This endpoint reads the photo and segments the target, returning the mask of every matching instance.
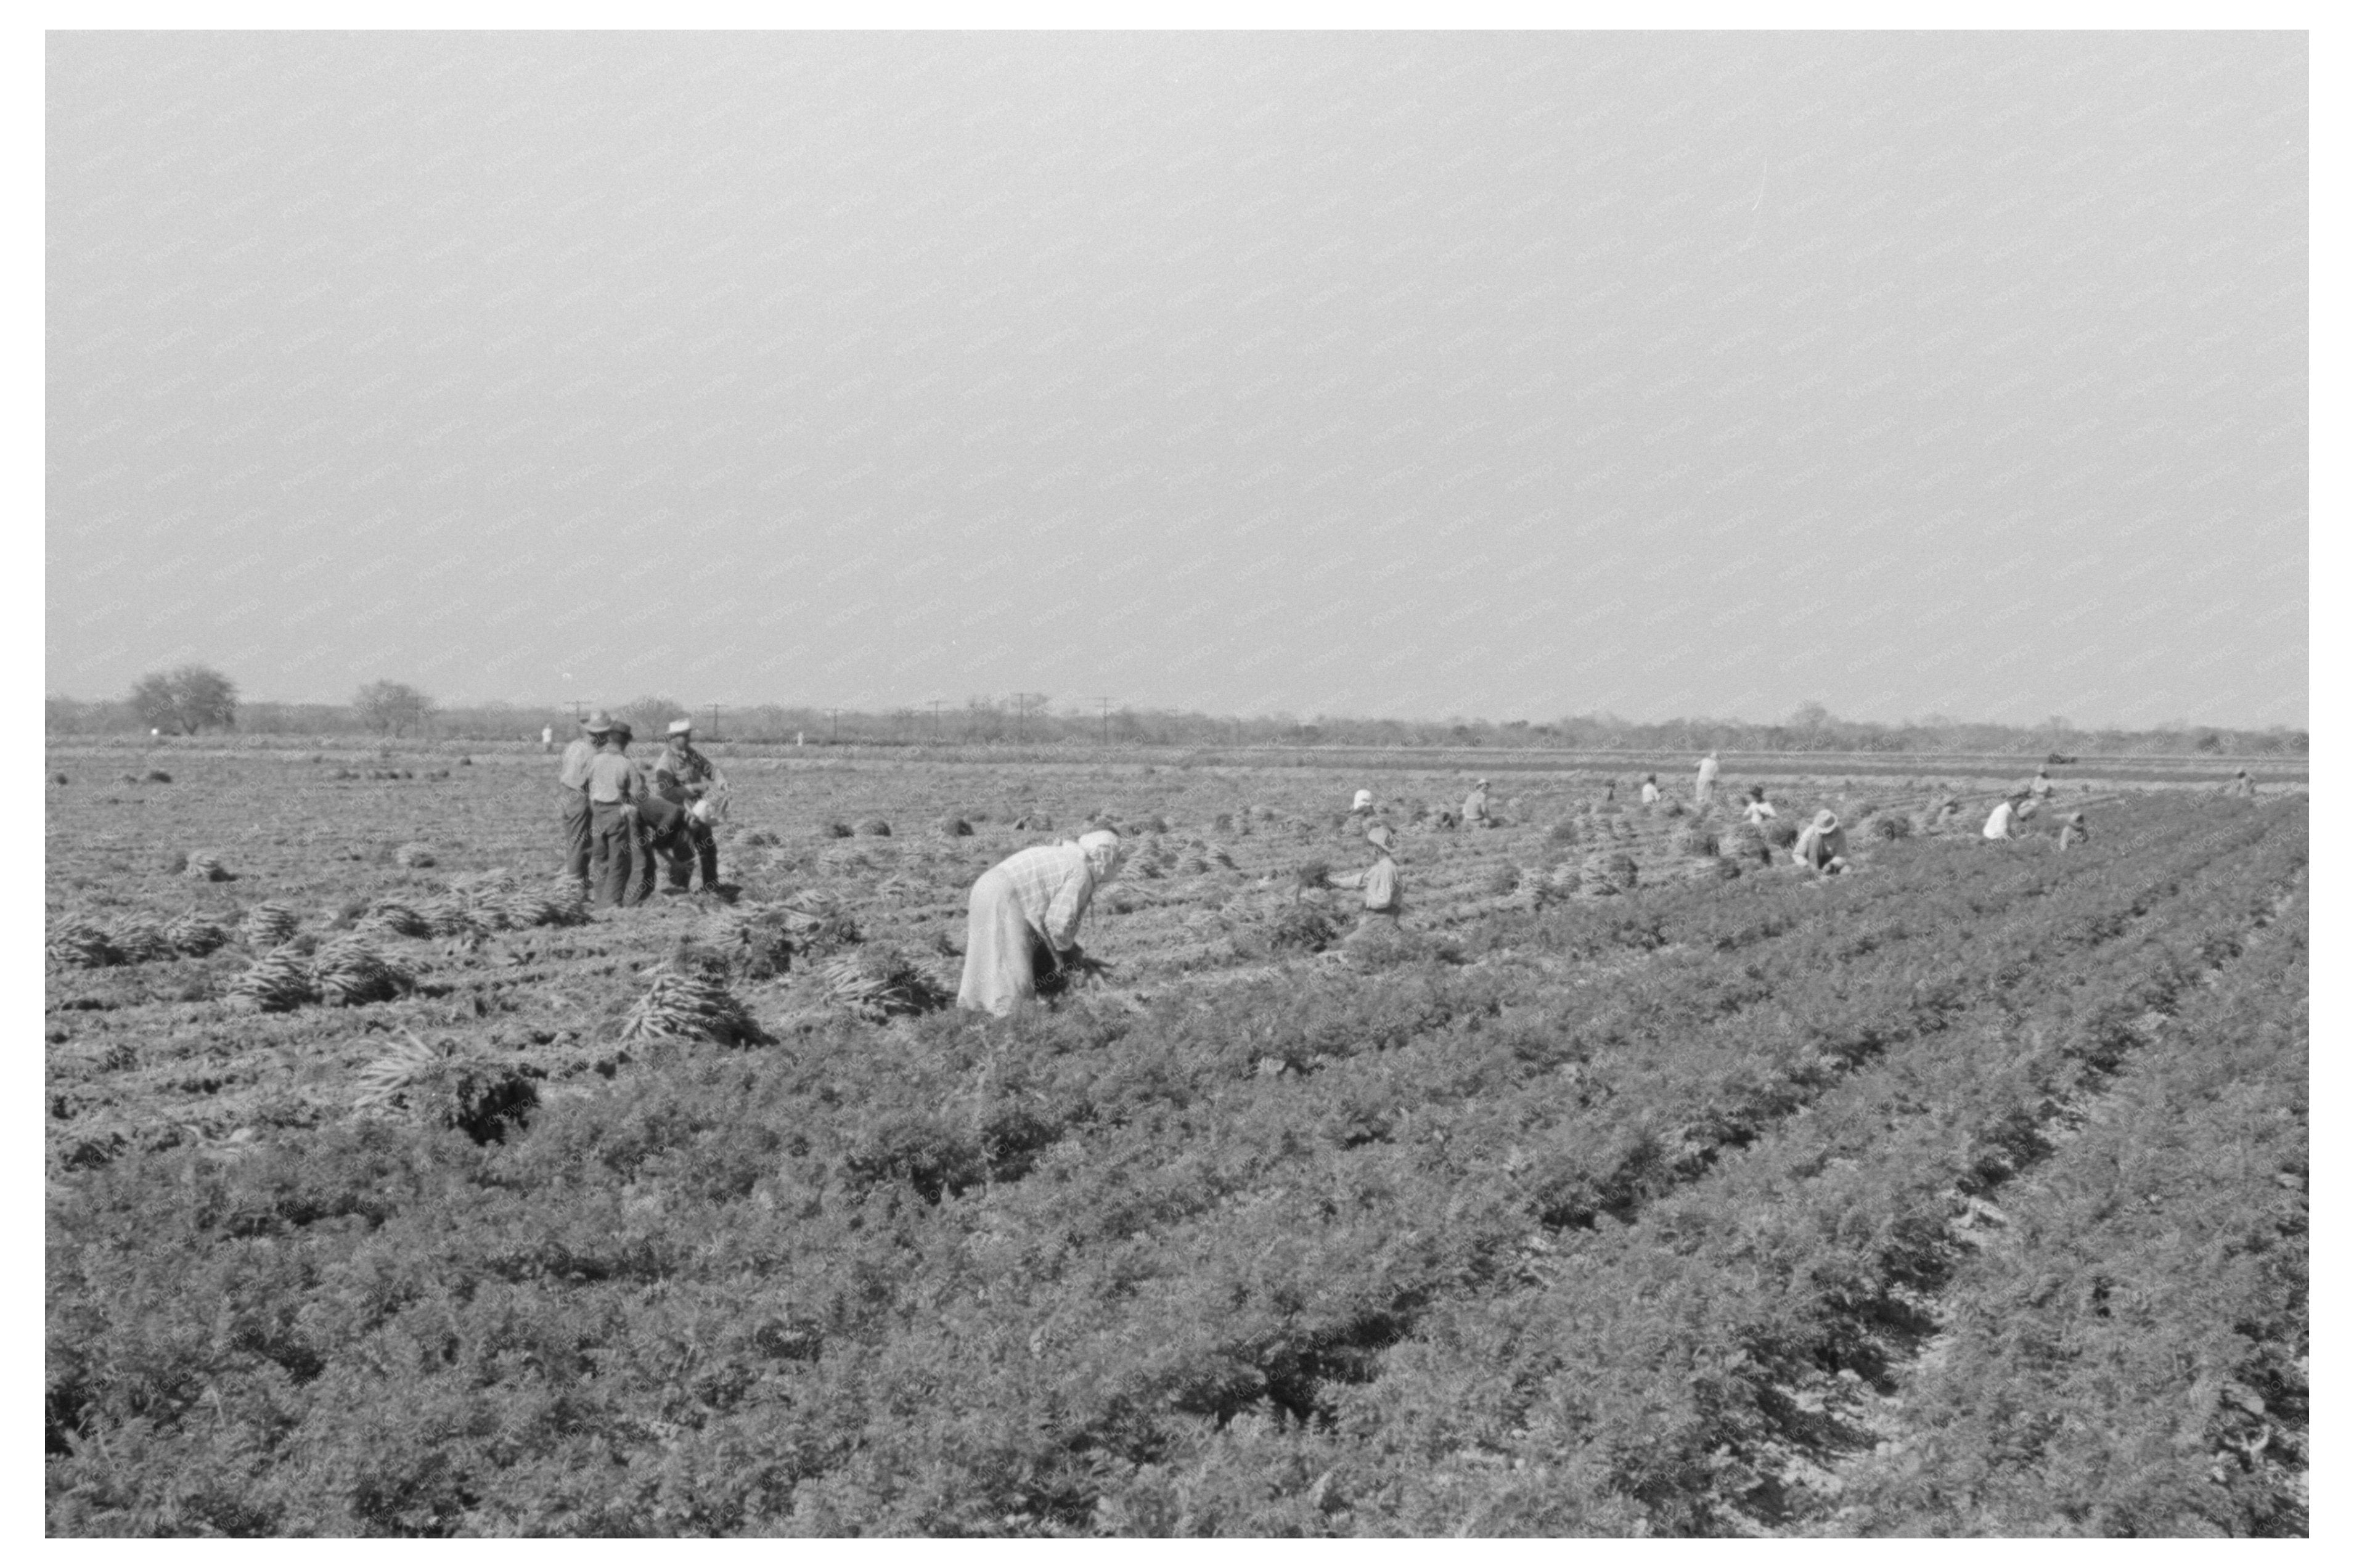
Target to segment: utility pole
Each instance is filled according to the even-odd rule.
[[[940,700],[935,699],[930,702],[933,719],[932,730],[935,743],[939,743],[941,736],[939,711],[942,705]]]
[[[1101,743],[1108,747],[1108,697],[1099,697],[1102,714]]]
[[[709,735],[707,738],[716,743],[719,738],[719,724],[720,705],[715,703],[711,706],[712,716]]]
[[[829,729],[828,745],[834,744],[838,727],[839,708],[832,708],[829,710]]]

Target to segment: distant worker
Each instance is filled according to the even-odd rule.
[[[2241,768],[2235,773],[2232,779],[2225,787],[2223,792],[2228,798],[2247,799],[2255,799],[2256,789],[2245,768]]]
[[[2088,842],[2088,832],[2084,824],[2084,813],[2080,810],[2071,813],[2063,821],[2059,834],[2058,848],[2063,851],[2073,844]]]
[[[1959,799],[1948,789],[1939,797],[1933,808],[1927,826],[1930,831],[1939,831],[1958,815],[1961,808]]]
[[[1808,827],[1802,830],[1793,850],[1794,862],[1819,874],[1826,875],[1840,874],[1847,869],[1846,854],[1848,846],[1844,831],[1835,812],[1826,807],[1819,810]]]
[[[654,761],[652,781],[654,794],[681,809],[683,832],[693,854],[670,860],[668,892],[684,893],[688,889],[692,866],[699,862],[704,891],[710,892],[718,885],[716,850],[711,821],[725,793],[726,781],[706,757],[692,745],[693,723],[684,717],[669,723],[665,747]]]
[[[2047,773],[2042,768],[2039,768],[2028,787],[2028,792],[2033,801],[2040,804],[2047,800],[2053,792],[2054,787]]]
[[[1394,837],[1389,827],[1376,823],[1365,835],[1375,854],[1373,863],[1364,870],[1331,877],[1336,888],[1363,888],[1363,910],[1358,929],[1376,925],[1396,926],[1403,912],[1402,886],[1391,852]]]
[[[1373,795],[1368,789],[1360,789],[1355,791],[1350,810],[1352,813],[1369,813],[1373,808]]]
[[[1657,803],[1660,798],[1660,792],[1658,785],[1656,772],[1646,775],[1640,786],[1639,796],[1640,803],[1647,805]]]
[[[1988,842],[2007,842],[2018,837],[2017,828],[2019,807],[2025,800],[2025,792],[2021,789],[2000,800],[1992,810],[1982,829],[1982,837]]]
[[[1699,764],[1696,783],[1696,803],[1705,806],[1712,800],[1719,777],[1720,766],[1717,750],[1712,749]]]
[[[1462,822],[1465,827],[1478,826],[1484,827],[1494,825],[1489,808],[1489,794],[1490,781],[1484,778],[1476,779],[1472,790],[1466,798],[1462,811]]]
[[[543,754],[547,754],[553,751],[553,739],[554,730],[552,726],[544,726],[541,739]]]
[[[970,892],[965,962],[958,1006],[1004,1017],[1035,997],[1036,976],[1042,965],[1051,971],[1071,969],[1085,958],[1076,937],[1096,891],[1115,879],[1123,855],[1119,833],[1100,828],[1083,834],[1076,842],[1041,845],[1021,851],[979,876]]]
[[[1606,805],[1615,803],[1616,790],[1616,778],[1606,780],[1603,795],[1603,803]]]
[[[1777,817],[1777,811],[1767,798],[1764,785],[1754,785],[1743,808],[1743,820],[1750,825],[1762,827],[1763,823]]]
[[[645,894],[631,883],[645,853],[640,808],[652,792],[636,763],[625,755],[633,733],[627,724],[610,723],[602,744],[591,760],[586,783],[592,845],[591,873],[596,905],[620,906],[641,901]],[[642,884],[651,877],[636,878]]]
[[[580,722],[583,734],[568,743],[560,761],[558,778],[563,795],[561,821],[564,837],[566,874],[579,884],[584,895],[589,891],[589,870],[591,856],[591,807],[587,794],[591,761],[613,726],[608,714],[599,708]]]

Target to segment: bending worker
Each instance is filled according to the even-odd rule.
[[[1388,826],[1375,823],[1365,834],[1374,852],[1374,860],[1367,869],[1331,878],[1336,888],[1362,888],[1363,911],[1360,920],[1359,930],[1380,923],[1395,927],[1403,912],[1402,886],[1391,852],[1394,837]]]
[[[696,805],[725,790],[725,781],[707,758],[692,745],[692,720],[682,718],[669,723],[665,747],[655,760],[652,771],[652,792],[681,810],[680,828],[690,853],[669,858],[668,891],[684,892],[688,889],[691,868],[699,861],[704,892],[711,892],[718,884],[716,840],[708,819],[710,807],[698,813]]]
[[[1797,863],[1819,874],[1835,874],[1846,870],[1847,839],[1838,816],[1826,807],[1819,810],[1808,827],[1802,830],[1793,850],[1793,859]]]
[[[2072,813],[2063,820],[2059,835],[2058,848],[2064,851],[2073,844],[2088,842],[2089,834],[2084,823],[2084,813],[2080,810]]]
[[[1036,846],[1021,851],[981,875],[971,889],[964,971],[957,1002],[960,1008],[1004,1016],[1035,998],[1036,975],[1042,964],[1051,970],[1072,969],[1085,957],[1076,937],[1095,892],[1116,877],[1124,853],[1117,832],[1099,828],[1083,834],[1077,842]]]
[[[2025,790],[2019,790],[2000,800],[1992,810],[1982,829],[1982,837],[1988,842],[2007,842],[2018,837],[2017,827],[2020,803],[2026,800]]]
[[[580,721],[583,734],[568,743],[560,761],[558,777],[563,794],[561,819],[564,837],[566,874],[579,884],[584,895],[588,892],[591,853],[591,808],[587,790],[591,761],[612,726],[609,715],[599,708]]]

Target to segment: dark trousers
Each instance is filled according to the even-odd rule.
[[[597,803],[590,808],[592,855],[593,902],[599,906],[625,906],[642,901],[646,892],[631,885],[639,860],[645,860],[643,884],[651,885],[652,863],[641,845],[641,826],[623,803]]]
[[[565,868],[567,875],[584,884],[588,881],[591,856],[591,814],[585,790],[574,790],[567,795],[561,814],[565,848]]]
[[[683,889],[688,886],[692,872],[699,864],[704,891],[707,893],[716,886],[718,879],[716,840],[710,826],[683,816],[680,832],[681,847],[675,856],[668,862],[671,885]]]

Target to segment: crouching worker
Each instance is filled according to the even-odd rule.
[[[2008,842],[2019,836],[2018,824],[2021,816],[2020,808],[2026,800],[2026,792],[2021,790],[2013,793],[1998,803],[1990,813],[1981,831],[1983,838],[1989,842]]]
[[[1117,832],[1100,828],[1083,834],[1077,842],[1038,846],[1022,851],[981,875],[971,889],[964,969],[958,1006],[1004,1017],[1036,996],[1036,978],[1042,966],[1052,971],[1076,968],[1085,959],[1076,936],[1096,891],[1114,879],[1124,853]]]
[[[1363,910],[1358,929],[1378,927],[1396,927],[1403,911],[1402,887],[1392,854],[1393,834],[1387,825],[1376,824],[1365,835],[1374,853],[1374,862],[1364,870],[1332,877],[1335,887],[1363,889]]]
[[[1812,821],[1800,833],[1793,848],[1793,860],[1798,864],[1820,875],[1839,874],[1848,869],[1846,834],[1835,812],[1827,808],[1819,810]]]
[[[2074,844],[2088,842],[2089,834],[2084,823],[2084,813],[2080,810],[2072,813],[2063,820],[2058,837],[2058,848],[2063,851]]]

